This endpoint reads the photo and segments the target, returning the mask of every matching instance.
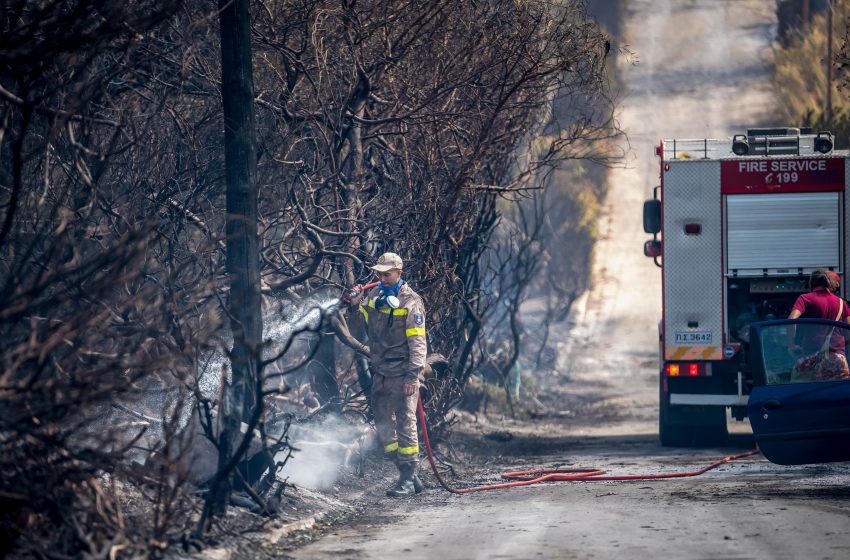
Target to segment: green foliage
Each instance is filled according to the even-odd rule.
[[[832,115],[829,119],[826,113],[827,95],[827,13],[815,14],[809,23],[804,25],[790,35],[787,46],[777,47],[774,52],[774,70],[773,83],[776,100],[775,124],[797,126],[809,126],[816,130],[829,130],[835,134],[837,148],[846,148],[850,134],[850,91],[840,62],[846,49],[846,23],[850,14],[850,3],[846,0],[835,0],[833,20],[834,66],[834,76],[832,88]],[[844,46],[839,50],[837,42],[844,35]]]
[[[558,286],[561,295],[579,293],[588,287],[589,275],[592,265],[592,250],[598,234],[598,219],[607,184],[607,169],[589,162],[574,161],[566,163],[550,174],[547,196],[548,226],[544,241],[549,257],[549,274],[546,283]]]
[[[537,384],[535,378],[530,375],[522,375],[521,380],[522,392],[519,400],[515,399],[509,404],[508,395],[504,386],[485,380],[482,376],[474,375],[469,380],[461,402],[458,406],[461,410],[475,414],[511,415],[516,419],[526,419],[530,416],[527,408],[528,402],[528,395],[534,395],[537,391]]]

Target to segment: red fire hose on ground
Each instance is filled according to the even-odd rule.
[[[582,481],[586,482],[603,481],[620,481],[680,478],[697,476],[734,460],[754,455],[759,453],[758,449],[725,457],[701,469],[694,471],[638,475],[604,475],[605,470],[590,468],[561,468],[503,472],[501,477],[509,482],[463,488],[456,488],[449,485],[438,470],[428,436],[425,411],[420,394],[417,407],[428,458],[435,476],[444,489],[452,493],[461,494],[512,487],[525,486],[545,482],[570,481]]]

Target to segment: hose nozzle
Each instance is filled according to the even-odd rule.
[[[364,285],[346,289],[346,290],[341,297],[342,301],[346,303],[349,303],[361,293],[370,289],[378,285],[380,282],[376,281],[376,282],[369,283]]]

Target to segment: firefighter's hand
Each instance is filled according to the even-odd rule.
[[[406,383],[403,387],[403,391],[405,396],[411,396],[415,394],[418,388],[418,383]]]
[[[348,295],[348,300],[350,304],[355,306],[360,304],[362,300],[363,296],[363,285],[358,284],[352,287]]]

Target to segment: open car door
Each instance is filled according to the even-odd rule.
[[[850,460],[850,381],[846,374],[848,342],[850,338],[850,325],[827,320],[798,319],[753,323],[750,333],[750,363],[753,369],[754,386],[749,398],[748,413],[756,441],[765,457],[772,462],[785,465],[807,464]]]

